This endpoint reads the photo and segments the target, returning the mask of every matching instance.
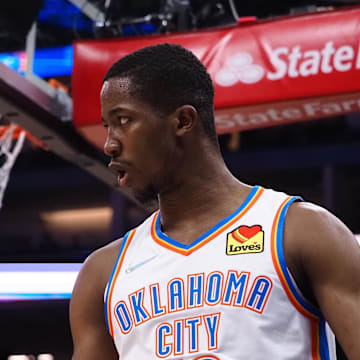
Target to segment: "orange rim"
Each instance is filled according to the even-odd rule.
[[[45,150],[49,150],[47,146],[43,144],[43,142],[34,136],[26,130],[19,126],[16,126],[16,127],[13,134],[13,139],[18,139],[20,135],[21,131],[25,131],[27,139],[32,143],[38,147],[40,147]],[[0,126],[0,138],[5,132],[5,131],[9,129],[10,127],[10,125],[2,125],[4,126]]]

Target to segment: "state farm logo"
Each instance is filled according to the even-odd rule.
[[[264,69],[259,65],[253,64],[253,58],[250,53],[244,52],[236,53],[226,60],[226,66],[216,73],[215,78],[215,82],[221,86],[226,87],[232,86],[239,82],[247,84],[251,84],[255,83],[259,81],[264,77],[265,73]]]
[[[300,45],[289,47],[283,46],[270,50],[268,57],[269,66],[267,71],[261,66],[254,63],[252,55],[246,52],[240,52],[236,53],[226,60],[225,67],[219,70],[215,75],[214,79],[217,84],[224,87],[229,87],[241,82],[245,84],[254,84],[265,78],[272,81],[280,80],[286,77],[291,78],[305,78],[315,76],[320,74],[327,75],[335,72],[342,73],[360,69],[360,46],[355,47],[350,45],[334,46],[334,41],[327,41],[321,49],[310,49],[304,51]]]

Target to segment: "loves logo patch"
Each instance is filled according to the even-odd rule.
[[[227,234],[226,255],[234,255],[252,253],[258,253],[263,252],[264,248],[264,233],[260,225],[256,225],[250,226],[243,225]]]

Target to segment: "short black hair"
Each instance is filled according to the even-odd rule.
[[[214,89],[212,81],[205,67],[193,53],[181,46],[176,44],[163,43],[142,48],[122,58],[112,65],[106,74],[103,81],[116,77],[127,77],[132,81],[131,90],[134,95],[157,109],[164,115],[169,113],[178,107],[186,104],[194,106],[198,113],[204,130],[211,140],[217,144],[217,136],[215,128],[214,115]]]

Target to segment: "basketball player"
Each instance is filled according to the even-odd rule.
[[[227,169],[220,154],[214,125],[213,102],[214,91],[211,80],[205,68],[192,53],[177,45],[163,44],[140,49],[116,62],[106,74],[101,92],[102,119],[108,134],[104,149],[111,159],[109,166],[118,176],[119,186],[130,189],[137,200],[146,204],[156,198],[160,209],[124,237],[94,252],[86,261],[79,275],[71,300],[70,315],[74,346],[73,360],[134,360],[173,359],[194,360],[335,359],[334,332],[350,360],[360,359],[360,249],[354,237],[341,221],[320,207],[304,202],[298,197],[239,182]]]

